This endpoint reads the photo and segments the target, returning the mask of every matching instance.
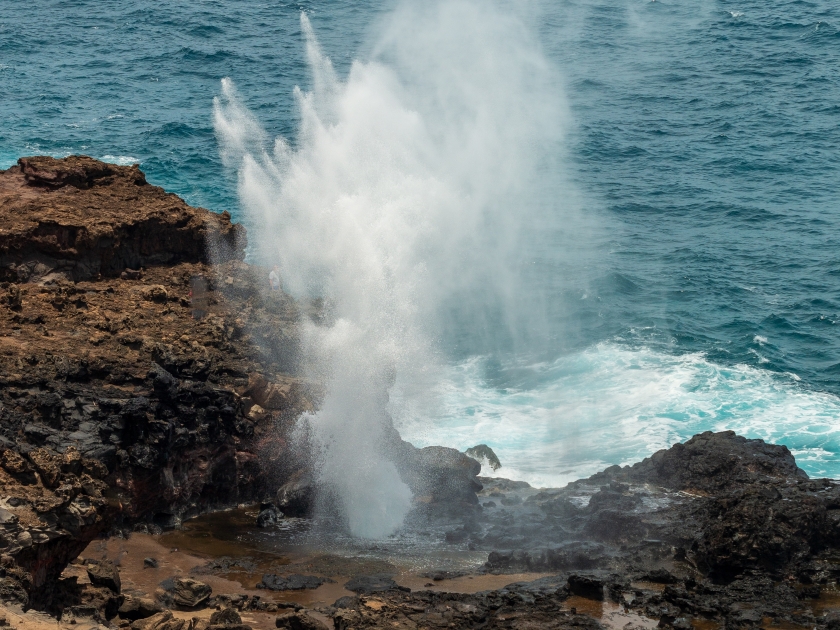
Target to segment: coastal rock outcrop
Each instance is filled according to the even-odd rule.
[[[245,243],[244,228],[231,223],[228,213],[219,215],[188,205],[177,196],[149,184],[137,166],[119,166],[98,161],[85,156],[73,156],[62,159],[40,156],[20,158],[17,165],[0,173],[0,215],[3,219],[3,228],[0,232],[0,281],[30,282],[50,277],[76,281],[118,276],[124,271],[159,265],[172,265],[182,262],[210,262],[207,243],[213,243],[214,261],[242,260]]]
[[[217,507],[260,500],[301,466],[287,451],[285,432],[302,409],[310,408],[306,384],[296,376],[297,320],[307,306],[266,287],[267,271],[242,263],[245,229],[231,223],[229,216],[191,207],[177,197],[147,183],[141,170],[74,156],[66,159],[26,158],[0,175],[0,482],[2,486],[0,552],[9,559],[0,596],[42,608],[70,605],[54,594],[60,571],[94,538],[114,527],[156,531],[177,526],[186,517]]]
[[[629,467],[613,467],[561,489],[533,489],[524,484],[484,478],[483,511],[446,536],[451,542],[488,550],[487,571],[555,571],[568,579],[568,592],[593,598],[599,593],[666,626],[676,619],[711,619],[729,626],[758,625],[764,620],[811,625],[828,623],[805,603],[837,588],[840,575],[840,483],[826,479],[808,479],[786,447],[744,438],[730,432],[700,434]],[[632,587],[636,581],[664,584],[664,589]]]

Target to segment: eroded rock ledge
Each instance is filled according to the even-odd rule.
[[[228,217],[189,206],[177,197],[147,183],[138,167],[120,167],[76,155],[59,161],[48,157],[26,158],[0,175],[0,490],[0,553],[4,554],[0,595],[42,608],[50,606],[56,577],[89,541],[114,525],[171,528],[184,518],[213,508],[260,499],[275,489],[266,480],[288,477],[300,464],[287,452],[284,430],[301,411],[310,407],[308,388],[295,374],[296,326],[302,307],[281,293],[267,290],[267,272],[242,263],[245,231]]]
[[[203,209],[191,207],[177,196],[149,184],[137,166],[126,167],[104,163],[85,156],[73,156],[62,159],[41,156],[20,158],[17,165],[0,174],[0,280],[16,282],[38,281],[46,276],[78,281],[120,275],[124,270],[166,264],[207,262],[207,242],[214,243],[214,261],[241,260],[246,242],[244,228],[231,223],[229,213],[218,215]]]

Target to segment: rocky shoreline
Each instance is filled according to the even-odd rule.
[[[296,628],[506,628],[610,627],[606,618],[583,614],[589,601],[616,608],[631,625],[683,628],[774,627],[840,628],[838,585],[840,577],[840,486],[832,480],[809,480],[786,448],[725,433],[699,435],[630,467],[614,467],[561,489],[535,489],[523,483],[481,476],[478,462],[450,448],[416,449],[393,432],[388,445],[416,500],[405,529],[456,552],[479,554],[487,560],[460,573],[443,569],[414,577],[361,564],[331,572],[279,566],[268,572],[241,557],[236,580],[263,584],[260,593],[206,591],[201,576],[231,575],[231,561],[209,560],[202,573],[170,577],[126,593],[120,582],[165,570],[115,556],[92,557],[89,550],[105,537],[156,536],[179,528],[185,519],[234,506],[253,506],[265,531],[310,512],[317,498],[308,461],[290,435],[297,416],[318,406],[318,387],[299,374],[297,321],[329,317],[320,303],[300,303],[268,287],[267,270],[244,263],[245,232],[225,215],[193,207],[147,182],[141,171],[76,156],[64,159],[24,158],[0,177],[0,598],[26,628],[25,609],[45,611],[67,623],[130,627],[134,630],[243,630],[266,621],[243,621],[242,614],[271,615],[269,626]],[[304,608],[286,595],[305,590],[323,594],[318,604]],[[509,574],[534,577],[504,587],[484,580]],[[458,581],[475,578],[473,589]]]
[[[138,168],[111,166],[82,156],[63,159],[26,158],[0,175],[0,277],[0,435],[5,554],[31,577],[21,582],[21,603],[49,609],[59,574],[89,541],[114,527],[138,526],[155,531],[175,526],[184,518],[215,508],[264,498],[266,479],[291,475],[298,464],[284,454],[284,428],[310,403],[304,382],[294,376],[295,328],[300,306],[283,295],[269,295],[258,282],[260,272],[243,263],[245,234],[229,217],[190,207],[174,195],[147,184]],[[259,462],[272,451],[279,466],[271,470]]]

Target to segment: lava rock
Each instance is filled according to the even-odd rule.
[[[654,583],[663,584],[677,584],[680,580],[669,571],[667,569],[657,568],[644,574],[643,580]]]
[[[222,610],[212,613],[209,622],[212,625],[223,625],[240,624],[242,621],[241,617],[237,611],[231,607],[229,607]]]
[[[118,568],[110,561],[105,560],[94,563],[88,564],[86,568],[88,577],[93,585],[109,588],[115,593],[119,593],[121,589],[121,582]]]
[[[568,581],[568,589],[571,594],[597,601],[603,601],[604,597],[604,581],[593,576],[579,575],[574,574],[569,576]]]
[[[485,459],[494,472],[503,466],[492,448],[485,444],[480,444],[466,450],[464,454],[480,462]]]
[[[55,488],[58,484],[60,478],[61,472],[58,459],[42,448],[38,448],[29,453],[29,457],[45,486],[51,488]]]
[[[282,510],[284,514],[297,517],[304,517],[309,515],[315,500],[315,485],[309,474],[299,474],[279,488],[277,492],[277,504]]]
[[[286,630],[328,630],[324,624],[317,620],[301,612],[289,612],[277,617],[275,621],[275,627]]]
[[[277,591],[296,590],[315,589],[327,582],[333,581],[322,577],[293,574],[286,577],[282,577],[272,574],[264,574],[261,581],[257,586],[257,588],[267,589]]]
[[[334,601],[333,607],[337,609],[346,609],[355,608],[359,604],[360,600],[358,596],[344,596]]]
[[[150,617],[163,611],[162,607],[152,599],[131,596],[127,595],[118,610],[118,613],[121,618],[133,621]]]
[[[193,608],[197,607],[203,603],[210,597],[212,590],[210,586],[202,582],[189,578],[175,578],[172,583],[172,595],[173,603],[177,605],[189,608]]]
[[[256,524],[258,527],[265,528],[273,525],[277,523],[277,521],[283,518],[283,513],[272,505],[270,504],[261,510],[256,520]]]
[[[402,588],[388,575],[382,574],[378,575],[357,576],[345,583],[344,588],[358,594],[368,594]]]
[[[187,623],[185,620],[174,617],[172,611],[166,610],[147,618],[139,619],[131,623],[130,630],[183,630]]]

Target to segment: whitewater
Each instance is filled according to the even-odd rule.
[[[1,167],[24,155],[85,153],[117,163],[139,162],[151,181],[213,210],[229,209],[256,237],[251,255],[282,263],[289,290],[300,294],[349,288],[339,300],[346,325],[327,337],[313,331],[314,369],[332,373],[339,363],[365,367],[357,345],[375,347],[379,359],[367,366],[375,428],[391,417],[405,439],[418,445],[491,446],[504,464],[498,474],[554,486],[613,464],[629,463],[702,430],[730,430],[788,445],[808,474],[840,477],[840,333],[840,228],[838,214],[838,7],[832,2],[658,2],[494,3],[497,31],[470,66],[458,62],[468,40],[456,19],[427,40],[395,36],[395,18],[412,3],[239,4],[237,10],[181,0],[162,13],[153,3],[109,4],[43,12],[45,23],[0,6]],[[371,225],[291,224],[248,211],[237,160],[250,150],[270,198],[276,200],[278,173],[265,175],[266,165],[292,166],[319,130],[300,126],[308,119],[334,131],[347,116],[315,104],[308,118],[306,96],[348,85],[368,86],[356,95],[382,99],[363,130],[379,129],[395,111],[402,116],[368,147],[368,193],[355,197],[313,175],[304,198],[372,202],[382,213],[344,215],[378,222],[380,238],[369,240]],[[214,96],[239,106],[250,123],[239,147],[219,142],[211,104]],[[383,201],[405,198],[406,190],[417,205],[439,209],[395,226]],[[366,165],[358,153],[310,152],[333,160],[324,170],[332,177]],[[407,504],[398,483],[387,494],[397,515]],[[398,165],[386,183],[372,178],[387,160]],[[278,234],[283,247],[261,245],[260,233]],[[460,122],[465,113],[477,114],[474,136]],[[316,249],[317,237],[334,244],[329,259]],[[325,134],[333,149],[360,145]],[[353,464],[337,460],[336,480]],[[482,75],[481,59],[500,71]],[[452,264],[454,250],[469,254]]]

